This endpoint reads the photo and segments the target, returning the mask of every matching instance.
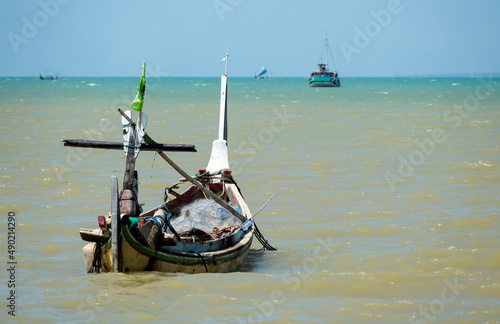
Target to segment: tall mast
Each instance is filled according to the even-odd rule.
[[[225,74],[221,78],[221,88],[220,107],[219,130],[219,135],[218,139],[227,141],[227,81],[228,59],[228,54],[227,52],[224,58],[225,62]]]
[[[225,74],[221,76],[220,108],[219,123],[219,128],[218,139],[214,140],[212,146],[212,150],[210,159],[206,169],[209,172],[213,173],[218,172],[224,169],[228,169],[229,165],[227,147],[227,78],[228,54],[222,60],[226,62],[225,70]]]
[[[326,63],[326,67],[328,67],[328,46],[327,37],[327,33],[325,30],[325,47]]]
[[[227,78],[228,70],[228,53],[226,53],[225,60],[225,75]]]

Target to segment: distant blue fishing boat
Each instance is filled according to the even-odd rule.
[[[59,76],[57,74],[55,75],[50,75],[42,76],[40,73],[39,76],[40,80],[58,80]]]
[[[255,75],[255,78],[258,79],[267,79],[268,77],[268,72],[267,70],[263,65]]]
[[[340,87],[341,85],[338,75],[338,71],[330,71],[328,67],[328,54],[332,57],[332,61],[333,63],[333,58],[330,52],[328,44],[327,36],[325,34],[325,56],[326,60],[323,64],[323,54],[321,54],[320,59],[320,63],[318,63],[318,70],[312,72],[308,80],[310,87]]]

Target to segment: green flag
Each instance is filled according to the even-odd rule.
[[[141,111],[143,106],[144,101],[145,85],[145,68],[146,64],[144,60],[142,68],[142,73],[137,89],[137,93],[136,97],[132,103],[131,106],[134,110],[139,111]]]

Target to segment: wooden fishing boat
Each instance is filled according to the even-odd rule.
[[[54,74],[49,74],[48,75],[47,70],[45,74],[43,77],[41,73],[39,73],[39,76],[40,80],[57,80],[59,79],[59,75],[58,73]]]
[[[200,168],[195,176],[191,177],[168,157],[163,151],[196,151],[193,145],[160,144],[151,139],[145,131],[147,117],[142,111],[145,90],[144,65],[137,96],[131,106],[140,113],[136,124],[131,118],[131,111],[121,112],[124,129],[124,144],[120,147],[117,143],[76,140],[64,140],[64,145],[111,149],[124,148],[127,159],[122,191],[118,189],[118,177],[111,176],[111,210],[107,216],[98,216],[98,229],[79,229],[82,239],[89,242],[83,249],[85,265],[88,272],[120,272],[153,271],[194,273],[234,271],[246,258],[255,235],[267,250],[275,250],[265,240],[256,225],[252,214],[232,176],[229,166],[227,144],[227,107],[226,103],[227,83],[227,54],[226,58],[226,72],[221,78],[221,94],[219,124],[219,136],[213,143],[211,156],[207,167]],[[158,207],[142,213],[138,198],[138,178],[134,163],[140,150],[154,150],[177,171],[183,176],[179,182],[167,187]],[[189,184],[188,188],[180,193],[176,191],[183,182]]]

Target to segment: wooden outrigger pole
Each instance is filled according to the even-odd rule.
[[[64,146],[75,147],[80,147],[102,149],[123,150],[123,142],[97,141],[93,140],[77,139],[65,139],[61,142],[64,142]],[[197,152],[194,145],[188,144],[159,144],[161,143],[142,143],[140,149],[143,151],[154,151],[187,152]]]

